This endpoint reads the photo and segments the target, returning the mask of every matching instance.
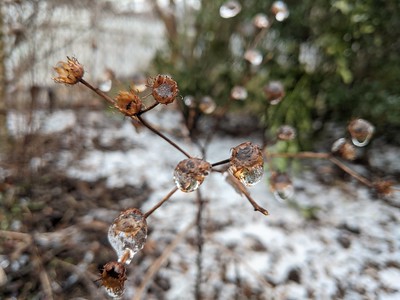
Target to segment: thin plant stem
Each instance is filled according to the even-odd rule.
[[[230,159],[226,159],[212,164],[210,165],[213,167],[228,163],[230,162]]]
[[[228,174],[230,181],[237,189],[241,194],[245,195],[245,196],[253,207],[255,211],[258,211],[264,215],[269,215],[269,211],[259,205],[258,204],[251,196],[250,194],[244,185],[237,179],[232,175],[230,174]]]
[[[136,114],[138,116],[143,114],[151,110],[156,107],[159,103],[160,102],[156,102],[154,103],[150,106],[142,110]]]
[[[186,228],[180,232],[170,244],[165,248],[163,252],[153,263],[148,269],[145,274],[142,281],[140,287],[136,291],[135,295],[131,300],[139,300],[143,298],[145,291],[147,286],[151,280],[157,273],[162,266],[168,259],[172,252],[186,235],[194,226],[196,222],[192,221]]]
[[[153,127],[139,115],[137,115],[137,117],[142,124],[154,133],[161,137],[175,148],[185,155],[186,157],[191,158],[191,155],[190,155],[175,143],[163,134]]]
[[[305,152],[300,152],[296,153],[268,153],[268,156],[271,158],[298,158],[305,159],[303,158],[318,159],[328,159],[333,156],[329,153],[306,152]]]
[[[115,100],[99,89],[93,86],[89,83],[83,79],[80,79],[80,82],[90,89],[96,93],[104,99],[114,106],[115,106]]]
[[[335,157],[330,157],[329,160],[344,171],[368,187],[373,188],[373,183],[372,183],[366,178],[357,173]]]
[[[179,189],[176,187],[174,187],[165,197],[152,208],[147,212],[144,214],[144,218],[147,219],[148,215],[149,216],[156,210],[165,202]]]
[[[199,190],[197,190],[197,197],[198,207],[196,219],[197,235],[197,250],[198,250],[196,259],[197,271],[195,289],[195,298],[196,300],[200,300],[202,299],[201,295],[202,271],[202,266],[203,244],[204,243],[203,236],[203,222],[202,224],[204,205],[204,201],[201,194]]]

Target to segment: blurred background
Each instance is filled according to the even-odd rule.
[[[281,152],[328,151],[333,140],[345,135],[346,126],[354,118],[364,118],[375,126],[374,140],[360,154],[353,167],[364,176],[398,181],[400,173],[398,154],[400,121],[400,2],[396,0],[381,1],[319,0],[289,1],[153,0],[2,0],[0,7],[0,299],[100,299],[106,297],[96,281],[102,265],[115,258],[106,236],[108,226],[121,210],[128,207],[149,208],[171,189],[172,171],[181,156],[140,126],[134,126],[86,89],[55,84],[53,67],[67,56],[76,57],[85,69],[85,79],[114,97],[120,89],[134,88],[145,94],[147,77],[167,73],[177,81],[181,95],[174,104],[150,113],[148,119],[199,156],[206,154],[212,162],[228,158],[230,148],[248,139]],[[192,195],[179,195],[155,220],[148,243],[129,273],[126,300],[142,292],[143,299],[395,299],[400,296],[399,233],[394,229],[399,220],[399,198],[382,200],[348,176],[325,162],[303,164],[277,160],[276,168],[292,173],[296,198],[287,204],[273,200],[267,180],[271,170],[266,170],[266,179],[252,192],[272,214],[269,218],[259,216],[223,180],[213,177],[203,195],[207,204],[201,226],[186,236],[151,281],[144,277],[145,272],[195,216],[198,199]],[[298,131],[293,142],[275,144],[275,133],[282,124],[293,126]],[[209,131],[215,127],[218,138],[213,140]]]

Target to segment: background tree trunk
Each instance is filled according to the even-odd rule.
[[[6,111],[5,88],[5,67],[4,63],[5,59],[5,49],[4,40],[3,23],[3,19],[2,10],[0,6],[0,149],[2,150],[6,144],[7,136],[6,115]]]

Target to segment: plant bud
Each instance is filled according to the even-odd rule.
[[[248,97],[248,93],[245,87],[241,86],[234,86],[231,91],[231,98],[235,100],[244,100]]]
[[[216,108],[216,104],[214,100],[209,96],[205,96],[200,99],[199,106],[200,111],[204,113],[205,114],[209,114],[213,113]]]
[[[355,147],[344,138],[340,138],[333,143],[331,150],[332,153],[341,157],[347,160],[354,160],[356,157],[356,151]]]
[[[131,116],[136,114],[140,111],[142,106],[142,102],[138,95],[136,94],[132,91],[129,92],[125,91],[120,91],[117,97],[116,98],[116,104],[118,108],[120,111],[128,116]]]
[[[211,170],[212,167],[211,164],[201,159],[195,158],[190,158],[179,162],[175,169],[174,174],[174,180],[177,186],[181,191],[186,192],[191,192],[197,189],[202,183]]]
[[[126,275],[126,270],[124,265],[118,262],[109,262],[104,265],[101,275],[101,280],[102,284],[105,288],[109,296],[115,299],[121,298],[125,290],[124,284],[127,278]]]
[[[285,91],[283,86],[281,82],[279,81],[272,81],[265,85],[264,88],[264,92],[267,99],[271,105],[275,105],[279,103],[283,98],[285,95]]]
[[[289,141],[293,140],[296,136],[296,131],[292,126],[286,125],[282,125],[284,126],[279,127],[277,134],[277,138],[280,140],[285,141]]]
[[[281,22],[288,18],[289,14],[289,11],[285,2],[281,1],[276,1],[272,4],[271,11],[274,15],[276,20],[280,22]]]
[[[179,92],[176,81],[175,81],[170,77],[166,75],[157,75],[155,79],[150,80],[150,81],[147,86],[151,88],[152,90],[152,95],[155,100],[161,104],[168,104],[173,102],[177,96]]]
[[[108,240],[116,252],[118,257],[118,261],[127,264],[131,262],[135,254],[142,249],[146,241],[147,235],[147,225],[146,220],[140,210],[135,208],[131,208],[121,212],[110,227],[108,233]]]
[[[83,66],[79,63],[77,59],[73,57],[74,58],[67,57],[67,62],[60,61],[57,64],[54,68],[58,75],[58,77],[54,77],[53,80],[58,83],[61,83],[73,85],[79,82],[82,78],[84,74],[84,70]]]
[[[231,174],[239,180],[246,186],[252,186],[260,181],[264,172],[263,167],[263,157],[261,149],[256,145],[250,142],[245,142],[233,148],[230,160],[230,165],[229,170]]]
[[[363,119],[356,119],[352,121],[351,121],[348,126],[348,130],[351,136],[352,140],[352,141],[355,146],[362,147],[368,144],[373,134],[375,129],[373,125],[367,121]]]
[[[289,176],[285,173],[277,172],[273,172],[271,175],[269,183],[270,183],[270,189],[273,194],[274,194],[275,198],[279,201],[287,200],[292,198],[294,194],[294,188],[291,180]]]

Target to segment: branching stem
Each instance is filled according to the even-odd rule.
[[[104,99],[114,106],[115,106],[115,100],[99,89],[93,86],[89,83],[83,79],[80,79],[80,82],[90,89],[96,93]]]
[[[152,208],[147,212],[144,214],[144,218],[147,219],[148,215],[149,216],[156,210],[165,202],[179,189],[176,187],[174,187],[165,197]]]

